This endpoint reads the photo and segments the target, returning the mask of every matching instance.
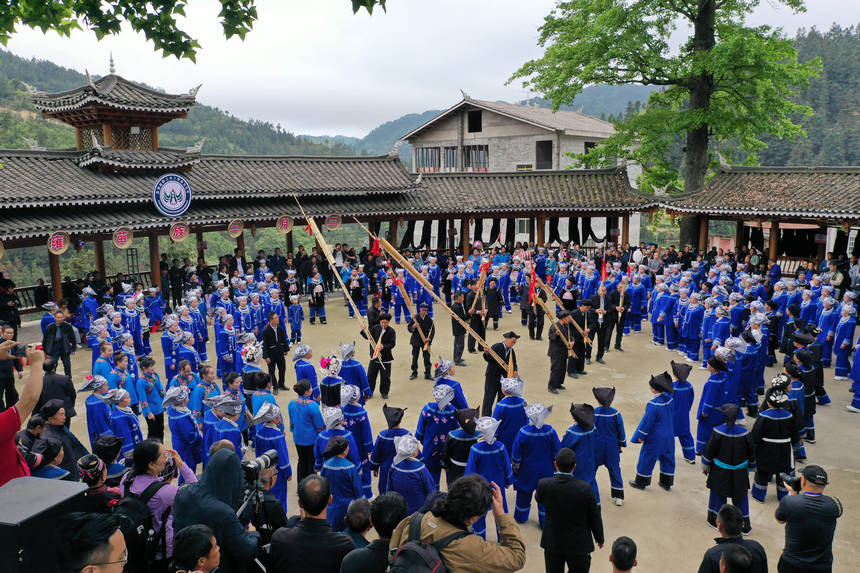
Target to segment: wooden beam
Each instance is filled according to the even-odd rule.
[[[545,215],[541,214],[537,217],[537,245],[545,245],[545,224],[546,220]]]
[[[622,227],[621,244],[629,244],[630,220],[630,215],[625,213],[622,217]]]
[[[445,249],[447,244],[447,220],[443,219],[439,219],[437,225],[437,239],[436,248],[437,252]],[[427,224],[432,224],[432,221],[428,221]]]
[[[204,235],[202,230],[197,230],[195,233],[197,252],[198,258],[205,258],[205,252]]]
[[[94,248],[95,262],[95,269],[105,275],[105,259],[103,242],[100,238],[93,241]]]
[[[243,231],[237,238],[236,236],[236,246],[239,250],[241,255],[245,256],[246,255],[245,251],[245,247],[244,230]]]
[[[470,228],[470,219],[466,218],[461,220],[462,222],[462,227],[461,234],[462,232],[463,255],[465,261],[469,256],[471,247]]]
[[[112,133],[110,124],[106,123],[102,124],[103,134],[103,146],[113,146],[112,137]]]
[[[738,220],[736,223],[736,227],[735,246],[737,247],[741,247],[744,240],[744,221]]]
[[[76,147],[78,150],[82,150],[83,148],[82,138],[81,134],[81,130],[80,126],[75,128],[76,134]]]
[[[777,221],[771,221],[770,233],[769,240],[769,260],[776,261],[778,257],[779,226]]]
[[[159,145],[158,126],[154,126],[149,129],[151,129],[153,149],[155,151],[159,151]]]
[[[699,249],[708,247],[709,219],[707,215],[703,215],[698,218],[699,226],[698,247]]]
[[[62,280],[60,266],[59,256],[49,252],[49,261],[51,276],[51,282],[54,301],[59,304],[59,301],[63,298],[62,287]]]
[[[397,245],[397,234],[399,222],[397,219],[391,219],[389,228],[387,241],[393,245]]]
[[[160,271],[160,258],[158,240],[158,232],[152,232],[149,236],[149,249],[151,273],[151,285],[158,287],[162,287]]]
[[[818,233],[823,234],[825,238],[823,243],[817,243],[817,251],[816,266],[817,268],[826,257],[827,241],[828,227],[825,225],[821,225],[819,229]]]
[[[537,223],[535,218],[530,217],[528,218],[529,238],[529,242],[534,243],[536,239],[536,231]]]

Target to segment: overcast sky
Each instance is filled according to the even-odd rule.
[[[75,32],[70,39],[22,28],[9,43],[8,48],[18,55],[50,60],[60,65],[101,75],[108,73],[108,55],[112,50],[119,75],[178,93],[203,83],[197,98],[203,103],[225,109],[238,117],[268,120],[298,134],[362,136],[377,125],[407,113],[448,107],[460,101],[460,87],[475,98],[514,101],[532,96],[518,84],[506,87],[503,82],[524,62],[541,54],[536,44],[539,24],[555,4],[555,0],[388,0],[388,11],[352,14],[350,0],[257,0],[259,19],[244,41],[224,39],[217,21],[218,3],[210,0],[192,0],[182,27],[203,44],[196,63],[162,58],[142,36],[129,31],[97,41],[91,32]],[[834,21],[846,27],[860,21],[860,3],[856,0],[808,0],[808,13],[795,15],[783,5],[765,0],[751,21],[783,28],[791,37],[799,27],[829,29]]]

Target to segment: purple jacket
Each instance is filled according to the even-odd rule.
[[[153,525],[155,530],[160,532],[162,527],[161,518],[166,509],[173,507],[175,497],[179,487],[173,484],[168,484],[160,489],[148,502],[148,506],[153,513]],[[139,495],[151,484],[156,480],[163,480],[147,474],[136,476],[130,488],[131,492]],[[174,532],[173,527],[173,513],[171,510],[166,525],[166,557],[172,557]],[[197,477],[187,464],[181,464],[180,473],[185,483],[197,482]],[[125,479],[129,474],[123,477],[120,485],[124,492]],[[157,558],[161,559],[162,555],[158,553]]]

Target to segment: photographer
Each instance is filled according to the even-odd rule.
[[[260,536],[253,525],[243,526],[235,512],[241,504],[244,486],[243,472],[238,456],[227,449],[221,449],[214,453],[204,470],[200,481],[181,488],[176,496],[174,506],[174,529],[178,531],[189,525],[204,524],[211,528],[221,549],[221,569],[226,573],[240,573],[246,571],[246,567],[257,555]]]
[[[800,477],[793,480],[783,474],[782,478],[788,487],[790,493],[781,500],[775,514],[777,521],[786,524],[785,533],[785,546],[778,565],[778,573],[829,572],[833,569],[832,543],[837,520],[842,514],[842,504],[837,498],[827,496],[822,493],[828,483],[826,470],[816,465],[809,465],[804,468]]]
[[[281,502],[271,491],[278,478],[277,466],[260,469],[257,482],[261,498],[251,500],[246,506],[240,517],[241,523],[250,522],[256,528],[261,538],[261,545],[268,544],[274,531],[287,525],[287,518]],[[245,496],[249,494],[250,490],[246,489]]]

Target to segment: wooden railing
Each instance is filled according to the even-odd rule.
[[[42,311],[35,303],[35,292],[38,285],[30,285],[32,286],[18,287],[14,290],[20,300],[19,314],[25,314]],[[151,285],[151,274],[149,271],[130,274],[122,273],[126,280],[131,279],[136,283],[138,282],[143,283],[145,288]],[[116,279],[117,275],[107,276],[106,281],[112,284]],[[45,283],[50,293],[52,291],[52,283]]]

